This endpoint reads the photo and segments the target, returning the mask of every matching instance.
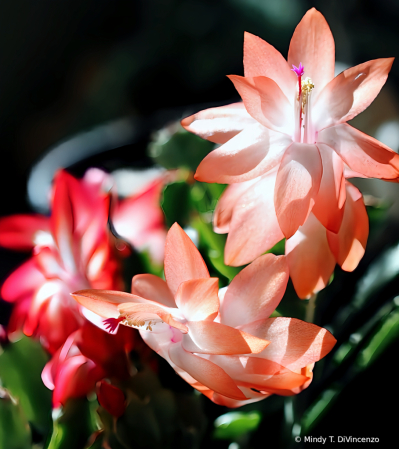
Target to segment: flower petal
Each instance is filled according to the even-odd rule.
[[[230,326],[234,327],[257,320],[268,317],[274,311],[284,294],[288,280],[288,268],[286,260],[284,256],[276,256],[272,254],[267,254],[258,258],[251,264],[243,269],[233,280],[226,291],[222,304],[220,312],[221,318],[221,322]]]
[[[305,76],[311,78],[315,86],[314,90],[316,95],[321,91],[326,84],[334,77],[335,57],[335,46],[332,34],[328,24],[322,14],[313,7],[304,16],[296,28],[292,37],[287,58],[289,67],[302,63],[305,69]]]
[[[15,301],[25,296],[32,296],[35,290],[45,283],[46,279],[37,266],[35,258],[31,258],[20,266],[6,279],[1,288],[1,297],[5,300],[11,302]]]
[[[345,180],[343,172],[344,168],[344,164],[341,158],[329,146],[322,144],[317,144],[322,159],[323,171],[319,190],[312,212],[325,228],[335,233],[338,233],[342,221],[346,196],[345,184]]]
[[[180,284],[185,281],[192,279],[209,278],[209,273],[205,263],[195,245],[179,225],[176,222],[170,229],[167,236],[165,248],[165,266],[164,270],[168,286],[173,294],[175,295]]]
[[[274,190],[276,177],[276,173],[264,176],[252,186],[247,189],[235,203],[229,228],[229,233],[225,248],[225,263],[228,265],[238,266],[246,264],[250,262],[271,248],[284,237],[278,222],[274,207]]]
[[[142,303],[124,303],[119,305],[118,308],[120,315],[125,318],[129,325],[140,328],[142,327],[150,331],[152,330],[151,326],[156,324],[162,321],[184,333],[188,332],[187,326],[178,321],[175,320],[171,313],[160,305],[147,301]]]
[[[330,248],[338,263],[346,271],[353,271],[357,266],[364,254],[366,246],[369,230],[368,217],[362,196],[356,187],[347,182],[347,198],[343,221],[339,233],[335,234],[327,231],[327,237]]]
[[[300,369],[323,358],[332,348],[335,344],[336,340],[330,332],[313,324],[302,321],[295,318],[288,318],[278,317],[254,322],[240,327],[244,331],[268,340],[271,342],[269,346],[257,356],[276,362],[293,371]]]
[[[232,216],[233,210],[235,206],[236,202],[245,191],[251,186],[259,180],[259,178],[255,178],[255,179],[248,181],[236,183],[229,185],[225,190],[222,195],[219,199],[216,207],[214,213],[213,222],[214,228],[214,232],[222,234],[229,232],[229,227]]]
[[[206,279],[198,279],[186,281],[180,284],[176,297],[176,302],[177,306],[182,312],[185,318],[190,321],[210,320],[212,321],[217,316],[219,309],[218,286],[218,278],[210,278]]]
[[[285,95],[289,100],[294,99],[295,93],[295,84],[296,78],[290,69],[286,61],[279,51],[262,39],[250,33],[245,32],[244,37],[244,71],[245,77],[251,77],[264,76],[270,78],[278,84]]]
[[[278,220],[280,227],[286,238],[290,238],[305,221],[314,205],[319,189],[323,170],[319,150],[315,145],[298,143],[293,143],[286,151],[278,171],[275,190],[275,207]]]
[[[273,361],[257,357],[247,357],[243,356],[239,357],[214,355],[210,357],[210,360],[215,363],[227,372],[239,386],[244,386],[258,390],[276,393],[280,390],[296,388],[302,386],[309,378],[301,374],[295,373],[283,366]]]
[[[31,250],[37,243],[34,239],[38,232],[44,233],[50,231],[49,218],[42,215],[33,215],[25,214],[27,215],[20,214],[22,215],[14,215],[0,219],[0,246],[11,249],[25,251]]]
[[[319,132],[318,141],[326,144],[333,148],[348,166],[351,170],[367,177],[385,179],[397,179],[399,176],[399,155],[382,143],[347,124],[341,124],[339,125],[327,128]]]
[[[50,220],[50,224],[53,237],[63,261],[66,271],[71,274],[75,273],[77,269],[75,262],[73,246],[73,234],[75,226],[73,209],[70,188],[70,180],[71,176],[63,171],[57,173],[55,181],[52,205],[52,211]]]
[[[157,302],[168,307],[176,307],[176,304],[172,294],[164,280],[152,274],[140,274],[134,276],[132,280],[132,284],[131,288],[132,294]]]
[[[247,112],[243,103],[239,102],[224,106],[207,109],[190,116],[181,121],[181,125],[187,130],[201,137],[215,143],[221,144],[225,143],[240,132],[247,126],[255,123],[254,119]]]
[[[180,368],[185,371],[195,379],[208,388],[225,396],[235,399],[242,400],[247,399],[231,378],[225,371],[215,364],[198,356],[192,354],[182,349],[180,345],[172,345],[169,350],[170,359]]]
[[[107,290],[96,290],[88,289],[78,291],[71,294],[74,299],[80,304],[90,310],[105,318],[118,318],[119,314],[118,305],[126,303],[142,303],[147,301],[147,300],[138,296],[123,292]]]
[[[317,129],[321,129],[333,125],[349,121],[368,107],[378,94],[385,83],[393,62],[394,58],[372,60],[348,69],[344,71],[332,80],[323,90],[314,103],[313,116],[316,120],[317,124]]]
[[[336,261],[329,247],[327,239],[326,230],[313,214],[311,213],[305,223],[290,239],[286,240],[286,253],[290,276],[299,297],[303,299],[308,298],[313,294],[324,288],[328,283],[335,266]]]
[[[183,346],[185,350],[196,353],[213,354],[241,354],[260,353],[270,342],[256,337],[247,333],[226,325],[220,323],[209,321],[190,321],[186,323],[190,332],[183,337]]]
[[[270,170],[279,163],[286,149],[292,141],[288,136],[271,130],[256,123],[246,128],[228,142],[208,154],[199,165],[195,174],[195,179],[205,182],[228,183],[233,183],[245,181],[253,179]]]
[[[294,130],[294,117],[292,111],[292,106],[290,102],[284,94],[276,82],[269,78],[262,76],[249,78],[230,74],[229,78],[232,82],[240,95],[249,114],[256,120],[264,126],[273,130],[291,135]]]

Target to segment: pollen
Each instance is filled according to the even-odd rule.
[[[129,317],[128,315],[124,316],[121,315],[119,319],[121,320],[122,324],[123,324],[130,327],[140,328],[145,326],[147,321],[148,321],[148,323],[145,329],[146,330],[152,331],[152,326],[156,326],[157,322],[152,320],[145,320],[135,317]]]
[[[314,88],[315,87],[312,81],[309,77],[307,77],[302,81],[301,85],[302,95],[302,107],[304,108],[305,104],[306,105],[308,97],[311,92]]]

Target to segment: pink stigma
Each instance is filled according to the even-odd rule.
[[[105,329],[110,332],[113,333],[117,328],[120,322],[124,320],[125,319],[121,317],[116,319],[115,318],[111,318],[104,320],[103,321]]]
[[[301,62],[299,65],[299,67],[297,67],[294,65],[291,66],[294,68],[290,69],[295,72],[298,77],[302,76],[304,73],[304,67]]]

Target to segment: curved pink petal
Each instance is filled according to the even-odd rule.
[[[288,136],[271,130],[256,123],[247,127],[237,135],[226,143],[208,154],[199,165],[195,174],[195,179],[205,182],[228,183],[227,184],[245,181],[253,179],[270,170],[279,163],[286,149],[292,141]]]
[[[269,343],[269,341],[264,340],[229,326],[223,324],[210,321],[190,321],[186,323],[190,332],[183,337],[182,344],[185,350],[195,353],[214,354],[241,354],[260,353]]]
[[[133,277],[132,280],[131,290],[132,294],[157,302],[168,307],[176,307],[176,304],[172,294],[169,289],[165,281],[157,276],[150,274],[140,274]]]
[[[234,207],[237,201],[244,192],[251,186],[259,180],[259,178],[255,178],[255,179],[248,181],[236,183],[229,185],[225,190],[219,199],[214,212],[213,220],[214,232],[221,234],[228,233]]]
[[[315,145],[299,143],[293,143],[285,153],[277,175],[274,200],[276,213],[280,227],[286,238],[290,238],[305,221],[313,207],[319,190],[323,169],[320,154],[318,149]]]
[[[290,239],[286,240],[286,249],[285,251],[289,268],[289,272],[296,291],[299,297],[303,299],[308,298],[313,294],[321,290],[327,285],[335,267],[336,261],[329,247],[327,239],[326,230],[313,214],[311,213],[305,223]]]
[[[186,325],[178,321],[176,321],[172,315],[160,305],[150,303],[150,300],[143,303],[124,303],[119,305],[118,307],[121,317],[123,317],[129,326],[142,327],[150,331],[152,330],[152,326],[162,321],[179,330],[184,333],[188,333],[188,329]]]
[[[37,243],[36,238],[35,238],[38,232],[49,232],[50,228],[48,217],[41,215],[24,215],[14,215],[0,219],[0,246],[11,249],[25,251],[31,250]]]
[[[167,236],[165,248],[165,277],[172,294],[176,295],[179,286],[182,282],[193,279],[209,278],[209,272],[203,259],[195,245],[179,225],[176,222],[170,229]]]
[[[345,122],[350,120],[367,108],[378,94],[385,83],[393,62],[394,58],[386,58],[369,61],[346,70],[333,79],[322,91],[316,101],[312,112],[318,124],[318,129]]]
[[[225,396],[235,399],[242,400],[246,399],[244,395],[239,389],[231,378],[225,371],[215,364],[207,360],[192,354],[182,349],[180,345],[172,345],[169,350],[170,359],[180,368],[185,371],[195,379],[208,388]]]
[[[347,124],[341,124],[339,125],[327,128],[318,133],[318,141],[326,144],[333,148],[348,166],[351,170],[367,177],[384,179],[386,180],[399,178],[399,155],[382,143]]]
[[[267,254],[258,258],[251,264],[246,267],[233,279],[226,292],[223,300],[220,312],[221,318],[221,322],[230,326],[235,327],[263,318],[269,317],[281,300],[284,294],[288,280],[288,268],[286,260],[284,256],[276,256],[272,254]]]
[[[247,112],[243,103],[239,102],[224,106],[207,109],[192,115],[181,120],[181,124],[186,130],[212,142],[220,144],[224,144],[240,132],[247,126],[255,123],[254,119]]]
[[[273,361],[257,357],[252,357],[239,356],[241,357],[215,355],[210,357],[210,360],[215,363],[227,372],[239,386],[244,386],[258,390],[274,393],[279,393],[279,390],[297,388],[301,386],[310,379],[307,376],[294,372],[279,364]]]
[[[19,267],[6,279],[1,288],[1,297],[5,300],[11,302],[15,301],[24,296],[32,296],[35,290],[37,290],[46,280],[46,279],[38,268],[35,259],[31,258]]]
[[[313,207],[312,212],[325,228],[335,233],[339,231],[343,217],[346,194],[344,172],[344,164],[341,158],[329,146],[322,144],[317,144],[321,156],[323,168],[323,173],[318,194]]]
[[[346,271],[353,271],[357,266],[364,254],[366,246],[369,231],[368,216],[363,199],[357,188],[347,182],[347,198],[343,220],[339,234],[334,234],[327,231],[327,237],[330,248],[336,259],[338,264]]]
[[[336,341],[330,332],[313,324],[302,321],[295,318],[287,318],[280,317],[261,320],[239,327],[244,331],[268,340],[271,342],[269,346],[257,356],[276,362],[293,371],[300,369],[311,363],[318,361],[330,352]]]
[[[88,289],[77,291],[70,295],[80,304],[88,309],[105,318],[118,318],[119,314],[118,305],[126,303],[143,303],[148,301],[138,296],[123,292],[107,290],[96,290]]]
[[[287,62],[279,51],[262,39],[250,33],[244,32],[244,71],[245,77],[251,77],[264,76],[269,78],[276,82],[289,100],[294,101],[296,77],[290,69]]]
[[[335,57],[335,46],[332,34],[328,24],[322,14],[313,7],[304,16],[296,28],[292,37],[287,58],[289,67],[302,63],[305,69],[304,76],[311,78],[315,86],[314,90],[317,95],[323,88],[334,77]]]
[[[229,226],[229,233],[225,248],[225,263],[228,265],[238,266],[246,264],[250,262],[271,248],[284,237],[279,225],[274,208],[274,190],[276,177],[276,173],[263,176],[260,180],[250,187],[237,199],[233,209],[232,216]]]
[[[211,320],[212,322],[217,315],[219,310],[218,285],[218,278],[209,278],[207,279],[201,279],[189,280],[182,283],[180,285],[176,295],[176,302],[177,306],[182,312],[185,318],[190,321]]]
[[[248,112],[253,118],[264,126],[273,130],[291,135],[294,130],[294,122],[293,109],[291,104],[276,82],[269,78],[260,76],[249,78],[236,75],[230,75],[229,78],[233,83],[241,97]]]

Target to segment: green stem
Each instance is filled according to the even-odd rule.
[[[316,303],[317,293],[314,293],[309,300],[306,308],[305,319],[306,322],[313,323],[315,313]]]

